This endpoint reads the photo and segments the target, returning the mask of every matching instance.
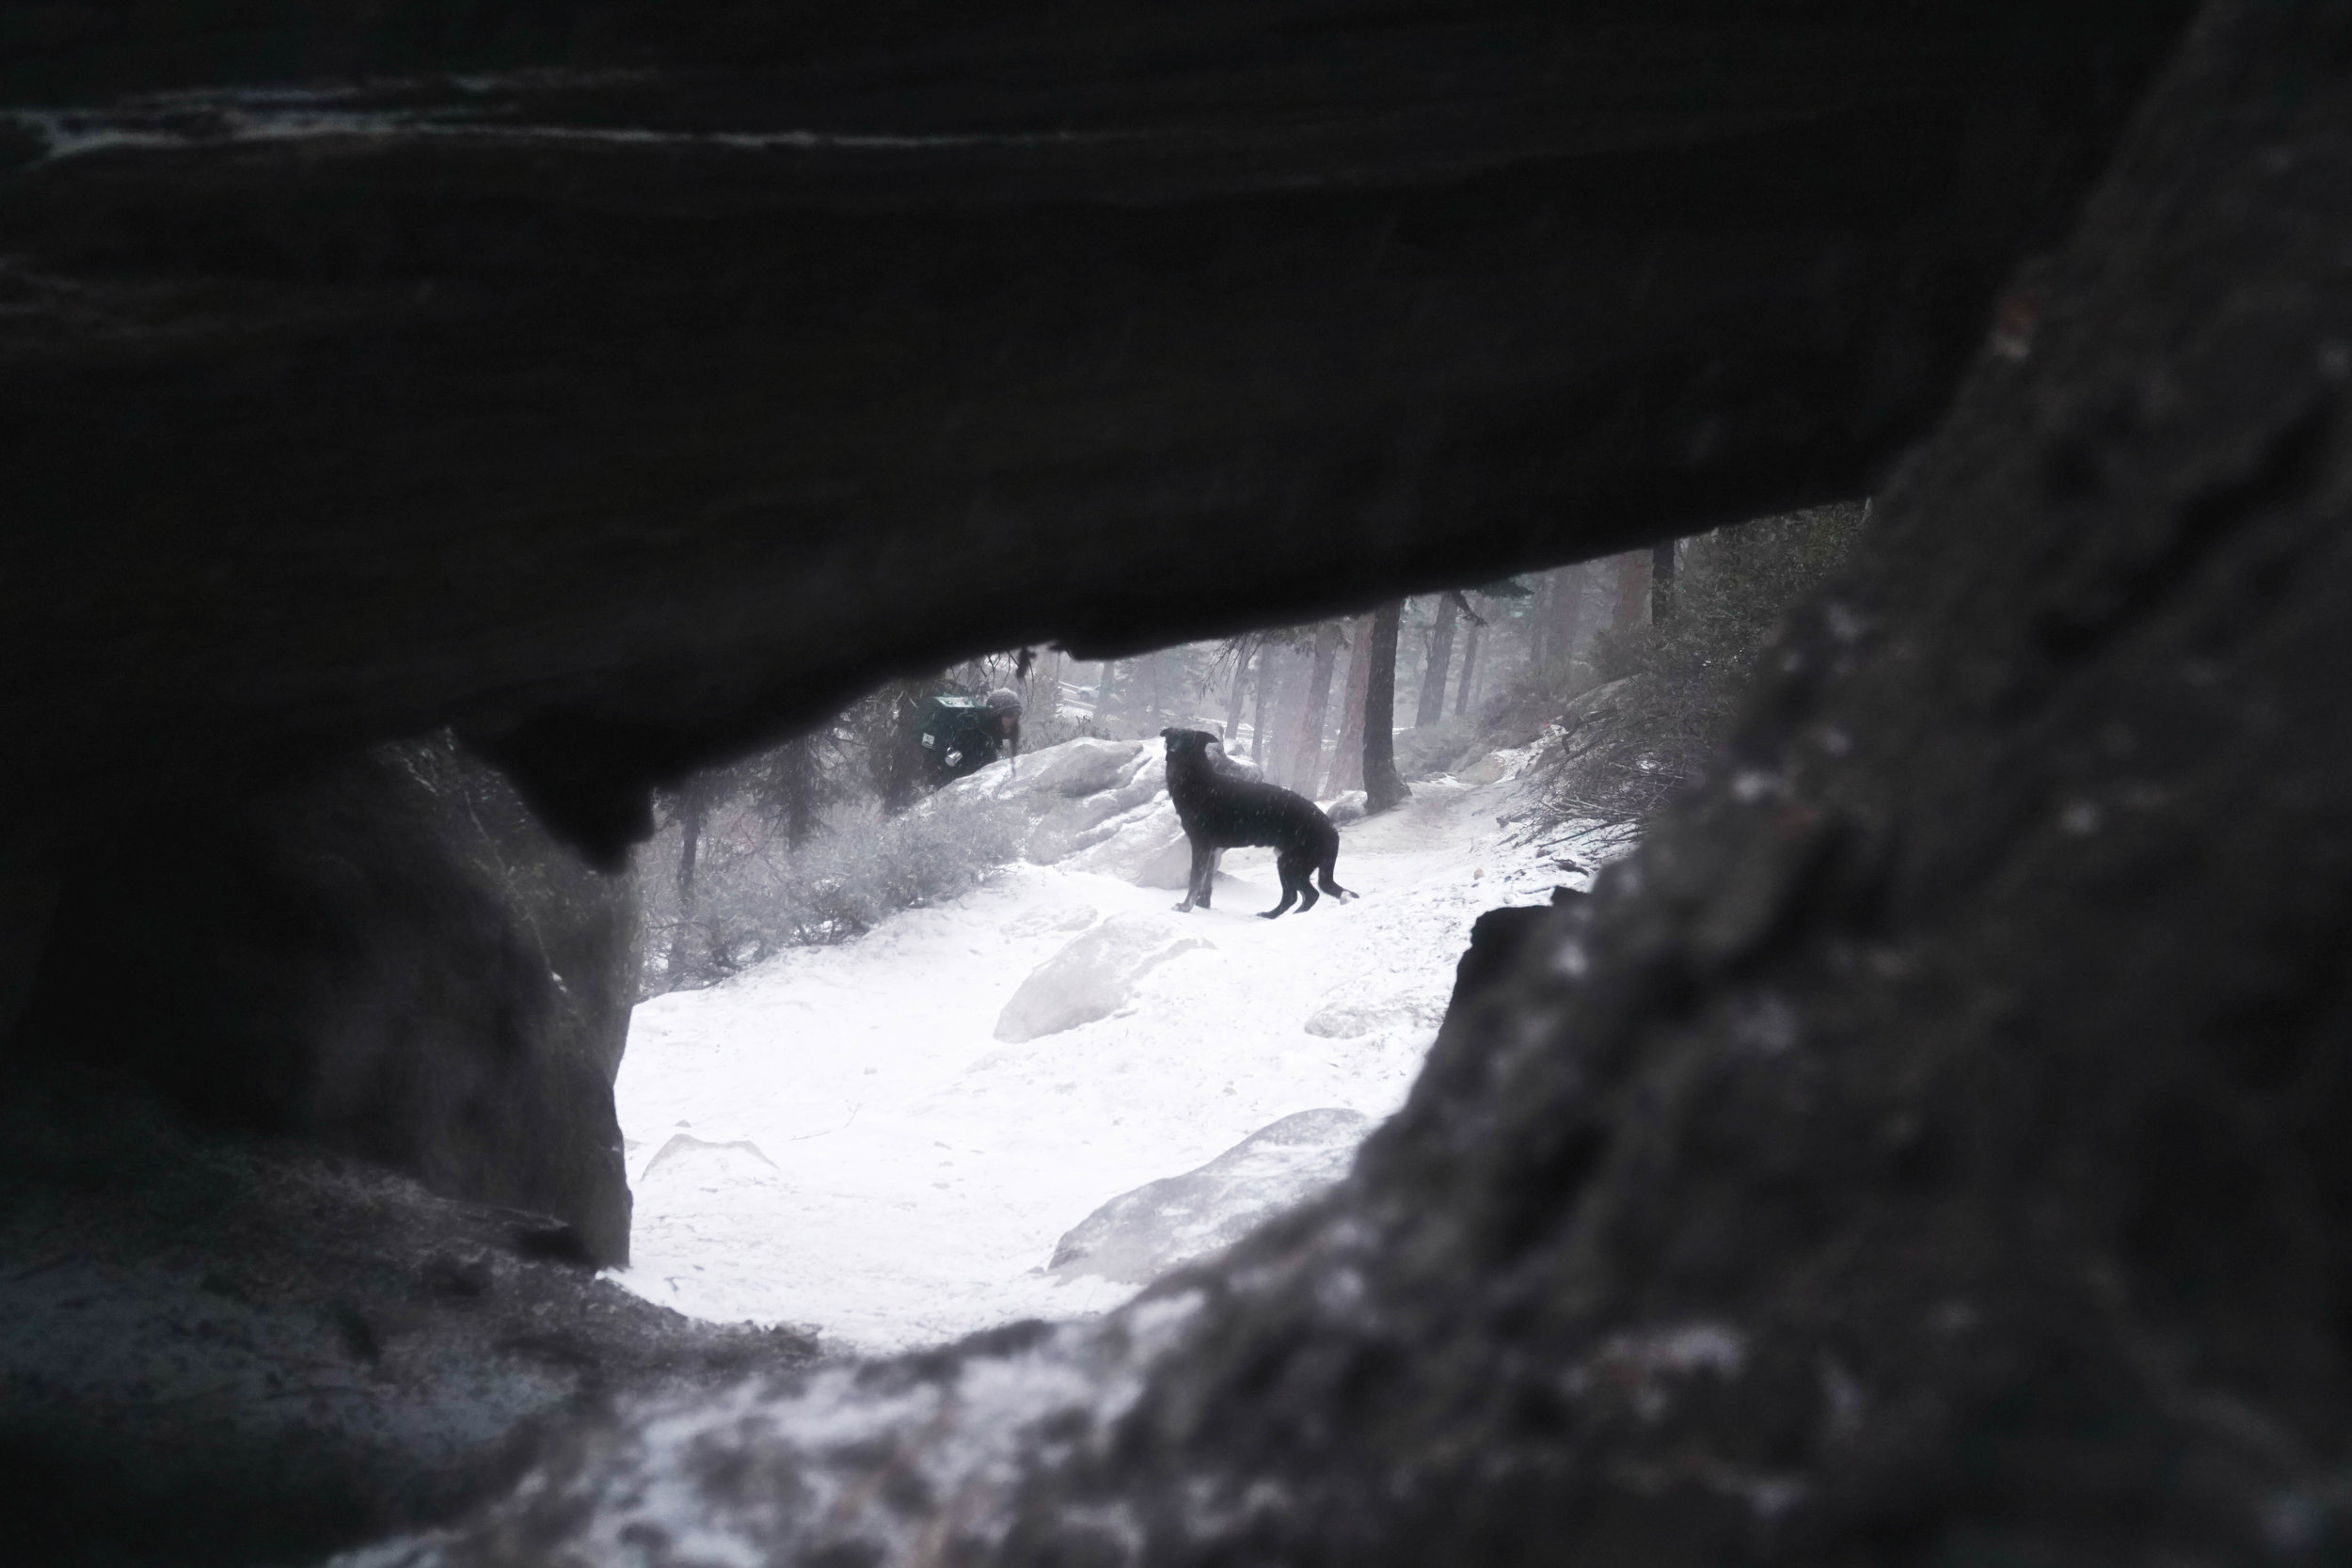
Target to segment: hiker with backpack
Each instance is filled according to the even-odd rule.
[[[946,694],[925,698],[916,705],[916,734],[925,781],[932,789],[971,773],[1006,755],[1017,755],[1024,705],[1018,692],[1009,688],[999,688],[981,698]]]

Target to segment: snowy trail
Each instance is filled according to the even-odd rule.
[[[1581,883],[1536,847],[1507,848],[1495,822],[1517,785],[1422,783],[1403,810],[1344,830],[1338,878],[1362,897],[1269,923],[1255,917],[1278,894],[1268,851],[1229,853],[1213,911],[1176,915],[1173,894],[1087,873],[1021,863],[949,905],[906,912],[843,947],[794,950],[709,990],[668,994],[637,1007],[616,1092],[636,1197],[634,1266],[617,1279],[646,1297],[697,1316],[813,1324],[838,1348],[878,1352],[933,1342],[1017,1318],[1100,1312],[1133,1294],[1133,1286],[1043,1274],[1057,1239],[1109,1197],[1202,1164],[1272,1121],[1300,1110],[1340,1106],[1382,1118],[1399,1106],[1433,1038],[1471,921],[1489,907],[1541,901],[1557,882]],[[1026,976],[1080,933],[1116,915],[1163,922],[1169,936],[1206,940],[1145,974],[1130,1006],[1107,1018],[1016,1045],[993,1037],[1000,1010]],[[1583,840],[1575,852],[1586,865],[1607,849]]]

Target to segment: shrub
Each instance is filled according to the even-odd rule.
[[[741,800],[710,816],[705,829],[694,911],[682,945],[675,941],[682,921],[667,870],[676,860],[675,827],[664,830],[645,855],[647,924],[641,995],[712,983],[789,947],[834,944],[858,937],[894,911],[943,901],[964,892],[1019,854],[1026,821],[1017,805],[957,791],[934,795],[895,816],[871,804],[842,814],[796,850],[787,847],[772,822]],[[686,955],[686,971],[671,974],[673,952]]]
[[[1788,607],[1826,581],[1841,564],[1867,516],[1864,502],[1810,509],[1715,531],[1692,541],[1684,552],[1667,623],[1597,633],[1588,655],[1597,682],[1555,710],[1556,732],[1535,765],[1539,822],[1638,820],[1698,775],[1728,737],[1753,665],[1772,641]]]
[[[1401,776],[1411,782],[1460,771],[1495,749],[1497,744],[1483,715],[1455,714],[1431,725],[1400,731],[1395,737],[1395,762]]]

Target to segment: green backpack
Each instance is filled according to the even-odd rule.
[[[922,750],[933,767],[951,773],[969,771],[996,758],[1000,748],[988,724],[988,711],[982,699],[955,695],[936,695],[921,699],[916,705],[917,734]],[[963,753],[951,763],[946,755],[951,751]]]

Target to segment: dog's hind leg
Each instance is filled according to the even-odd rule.
[[[1261,917],[1271,920],[1278,917],[1290,909],[1304,889],[1311,898],[1312,888],[1307,888],[1304,879],[1286,860],[1278,860],[1278,871],[1281,878],[1282,895],[1279,904],[1272,910],[1262,912]]]
[[[1289,853],[1278,857],[1277,867],[1282,889],[1282,897],[1276,909],[1264,913],[1265,918],[1275,918],[1290,909],[1295,901],[1299,901],[1299,913],[1312,907],[1318,896],[1311,882],[1311,863],[1302,863]]]
[[[1297,853],[1295,860],[1289,855],[1282,856],[1281,866],[1286,884],[1295,882],[1301,897],[1298,912],[1304,913],[1315,907],[1320,897],[1313,881],[1315,864],[1312,852]]]
[[[1343,901],[1355,898],[1359,895],[1350,890],[1345,889],[1336,882],[1334,875],[1337,848],[1335,844],[1323,859],[1318,872],[1323,892],[1333,895]]]

